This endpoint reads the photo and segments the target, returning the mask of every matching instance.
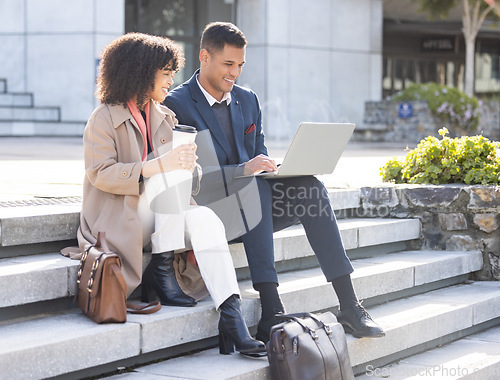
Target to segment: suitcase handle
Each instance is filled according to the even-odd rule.
[[[300,318],[311,318],[319,325],[319,329],[324,329],[328,332],[330,328],[327,328],[323,322],[311,313],[305,312],[304,313],[282,314],[275,314],[275,318],[279,320],[292,320],[298,323],[303,329],[303,330],[308,332],[313,338],[313,339],[317,339],[316,330],[312,329],[301,322]]]

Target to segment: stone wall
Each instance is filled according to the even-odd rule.
[[[416,101],[408,102],[412,105],[413,111],[411,116],[406,118],[399,117],[399,108],[402,102],[386,101],[373,101],[365,103],[365,111],[363,124],[357,126],[353,137],[353,141],[385,142],[403,142],[415,145],[424,138],[430,135],[438,137],[438,130],[443,127],[447,127],[450,132],[450,136],[454,137],[454,127],[434,116],[431,112],[426,101]],[[480,119],[478,129],[472,134],[481,134],[490,139],[496,141],[500,140],[500,101],[492,101],[490,102],[484,102],[480,107]]]
[[[438,186],[426,185],[388,185],[377,187],[361,188],[361,208],[357,210],[358,216],[379,217],[414,218],[420,219],[422,224],[421,239],[412,243],[415,248],[446,250],[482,250],[484,263],[482,270],[475,274],[478,280],[500,280],[500,186],[471,186],[455,184]]]

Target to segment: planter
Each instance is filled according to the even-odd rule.
[[[361,188],[361,209],[355,211],[360,215],[375,217],[416,218],[420,219],[422,224],[421,238],[413,242],[414,248],[419,248],[449,250],[480,250],[483,255],[483,268],[475,274],[477,280],[500,280],[500,186],[472,186],[455,184],[438,186],[428,185],[389,185],[377,187]]]

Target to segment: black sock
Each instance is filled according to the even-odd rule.
[[[339,300],[341,310],[355,304],[358,300],[354,290],[350,275],[351,274],[347,274],[339,277],[332,280],[332,285],[336,293]]]
[[[254,285],[254,288],[259,292],[261,304],[262,312],[261,320],[266,320],[272,318],[276,313],[280,312],[284,312],[284,307],[278,292],[277,289],[278,284],[273,282],[268,282],[264,283],[259,283]]]

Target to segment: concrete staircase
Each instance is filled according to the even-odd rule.
[[[78,262],[62,257],[57,251],[62,247],[74,244],[80,206],[78,199],[0,204],[0,307],[0,379],[38,379],[45,378],[78,379],[105,374],[111,379],[270,379],[267,358],[250,359],[241,355],[220,356],[216,347],[218,315],[209,297],[192,308],[166,307],[154,315],[129,315],[126,324],[97,325],[83,315],[72,303]],[[498,379],[500,372],[500,284],[496,282],[470,282],[470,274],[483,266],[481,252],[420,251],[408,250],[408,243],[420,237],[420,220],[366,219],[348,217],[339,220],[343,242],[356,270],[352,277],[357,294],[374,318],[386,331],[386,337],[357,339],[347,334],[348,346],[354,371],[361,378],[383,376],[394,367],[392,375],[407,374],[409,369],[443,366],[456,371],[457,363],[479,379]],[[280,273],[280,292],[288,312],[336,310],[338,303],[330,284],[326,283],[301,226],[295,226],[275,234],[276,263]],[[231,251],[240,282],[244,317],[253,332],[260,316],[258,296],[251,285],[242,244],[231,244]],[[352,215],[360,205],[360,190],[334,190],[329,193],[334,207],[341,215]],[[457,378],[468,378],[463,369]]]
[[[7,81],[4,79],[0,79],[0,136],[81,136],[85,125],[81,122],[62,122],[59,107],[34,107],[33,93],[13,93],[7,91]]]

